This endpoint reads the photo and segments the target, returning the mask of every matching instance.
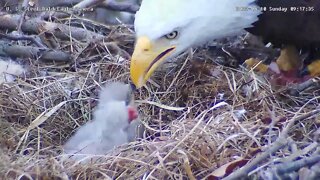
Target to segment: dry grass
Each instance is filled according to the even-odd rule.
[[[77,60],[69,64],[47,64],[31,60],[28,66],[29,74],[20,78],[14,83],[1,85],[0,92],[0,172],[2,177],[6,179],[22,178],[61,179],[103,179],[107,178],[132,179],[142,178],[159,179],[171,179],[202,178],[207,176],[219,167],[240,157],[249,159],[253,158],[256,150],[265,150],[277,137],[288,119],[294,116],[300,107],[311,98],[319,96],[319,92],[314,90],[305,91],[298,97],[290,97],[281,89],[274,90],[267,81],[254,73],[218,66],[213,61],[197,62],[197,60],[206,60],[206,50],[200,50],[191,55],[183,55],[180,59],[188,59],[188,62],[179,64],[171,70],[156,73],[147,87],[135,93],[140,113],[146,127],[145,139],[118,147],[105,156],[101,157],[101,161],[86,165],[60,160],[61,146],[73,133],[78,127],[91,119],[91,113],[96,104],[97,94],[100,86],[107,81],[129,81],[129,66],[127,54],[131,54],[133,43],[133,35],[124,28],[119,28],[104,43],[87,43],[73,42],[72,46],[65,41],[65,49],[72,49]],[[293,146],[297,149],[302,149],[315,142],[315,132],[319,127],[320,121],[318,117],[301,120],[289,131],[294,144],[279,151],[270,158],[264,161],[265,168],[294,153]],[[302,109],[301,114],[306,113],[317,107],[318,102],[316,99]],[[313,148],[301,156],[314,152]]]

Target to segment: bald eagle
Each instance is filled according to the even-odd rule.
[[[279,57],[276,61],[281,71],[288,71],[301,66],[302,61],[299,57],[299,53],[303,51],[308,53],[309,62],[313,62],[306,68],[315,76],[320,74],[319,61],[313,61],[319,58],[320,36],[320,0],[143,0],[139,11],[136,13],[134,25],[136,34],[136,42],[130,65],[130,74],[133,82],[138,89],[143,86],[157,68],[160,65],[166,60],[174,57],[191,47],[195,47],[204,44],[209,41],[235,35],[244,30],[261,37],[266,43],[270,42],[276,47],[281,48],[281,52]]]

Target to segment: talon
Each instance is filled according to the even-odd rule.
[[[280,55],[276,61],[280,70],[285,72],[294,71],[292,70],[297,70],[301,65],[301,61],[299,57],[298,51],[297,51],[296,47],[289,45],[288,45],[283,48],[282,49]]]
[[[247,68],[251,68],[255,71],[265,73],[268,71],[269,67],[269,66],[262,63],[263,62],[254,58],[250,58],[246,60],[245,60],[244,64]]]
[[[303,69],[301,73],[298,73],[302,76],[309,75],[313,77],[317,77],[320,76],[320,60],[316,60],[314,61],[306,67]]]

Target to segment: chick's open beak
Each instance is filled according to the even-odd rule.
[[[166,57],[170,55],[175,49],[174,45],[170,47],[158,44],[153,44],[149,38],[144,36],[137,38],[135,49],[132,56],[131,60],[130,71],[131,79],[136,87],[137,88],[141,88],[146,82],[150,77],[156,69]]]

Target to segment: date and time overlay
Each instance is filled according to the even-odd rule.
[[[242,7],[236,7],[235,11],[251,11],[270,12],[314,12],[315,10],[315,8],[311,6],[303,6],[283,7],[268,7],[248,6],[244,6]],[[68,11],[72,10],[91,12],[95,10],[93,8],[75,9],[71,7],[29,7],[26,9],[21,9],[17,7],[16,8],[4,7],[4,10],[9,11],[19,11],[23,10],[30,11]]]
[[[236,11],[254,11],[271,12],[304,12],[314,12],[315,10],[315,8],[311,6],[302,6],[284,7],[263,7],[251,6],[248,6],[244,7],[236,7]]]

